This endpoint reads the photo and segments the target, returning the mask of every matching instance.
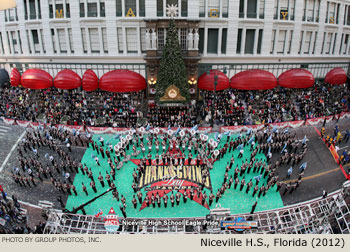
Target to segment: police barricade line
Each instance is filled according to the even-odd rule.
[[[39,201],[38,206],[42,208],[50,209],[54,207],[52,206],[54,206],[52,202],[45,202]]]
[[[19,210],[20,214],[26,216],[27,214],[27,209],[21,208]]]

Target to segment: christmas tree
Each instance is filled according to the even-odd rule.
[[[160,98],[164,96],[166,90],[170,85],[174,85],[179,89],[182,96],[186,98],[185,102],[189,100],[189,92],[187,82],[186,68],[179,43],[178,35],[176,27],[173,19],[171,19],[167,33],[166,44],[163,50],[158,73],[156,89],[156,98],[158,102]]]

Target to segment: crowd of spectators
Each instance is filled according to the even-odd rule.
[[[195,106],[182,106],[166,107],[151,105],[149,107],[147,118],[151,125],[155,127],[166,127],[170,126],[175,127],[193,127],[193,125],[197,124],[197,114]]]
[[[143,93],[129,93],[125,94],[100,91],[96,91],[90,93],[73,90],[64,91],[55,88],[51,88],[43,91],[39,91],[10,87],[8,88],[0,88],[0,116],[18,120],[25,120],[37,122],[44,122],[56,124],[99,126],[128,127],[135,127],[138,118],[141,114],[137,109],[141,104]]]
[[[192,103],[187,105],[170,107],[152,104],[148,105],[147,118],[151,126],[158,127],[176,126],[191,127],[196,124],[210,124],[214,115],[217,125],[244,125],[301,120],[328,115],[332,115],[347,111],[349,107],[349,89],[348,85],[334,86],[329,86],[318,81],[314,86],[308,89],[294,89],[276,88],[272,90],[250,91],[243,91],[230,89],[218,92],[202,91],[203,105]],[[0,88],[0,116],[13,119],[58,124],[117,127],[136,127],[139,118],[143,118],[142,108],[144,92],[130,93],[113,93],[101,91],[87,92],[75,90],[60,90],[53,88],[42,91],[38,91],[12,87]]]
[[[348,111],[349,107],[349,89],[347,85],[335,86],[328,86],[322,83],[318,82],[312,88],[306,89],[294,89],[276,88],[272,90],[252,91],[245,91],[229,89],[217,92],[203,91],[202,95],[204,99],[204,106],[200,108],[199,114],[204,122],[210,123],[212,119],[212,114],[214,110],[214,117],[218,124],[227,126],[232,125],[247,125],[278,122],[301,120],[337,114]]]

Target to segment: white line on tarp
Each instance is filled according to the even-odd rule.
[[[22,139],[25,136],[26,132],[27,131],[24,131],[13,146],[11,150],[4,161],[0,168],[0,172],[2,171],[7,163],[13,152],[16,148],[18,144]]]

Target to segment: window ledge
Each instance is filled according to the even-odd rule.
[[[295,23],[295,21],[293,20],[273,20],[273,23],[278,24],[290,24],[291,25]]]
[[[264,19],[248,18],[241,18],[240,17],[239,22],[255,23],[264,23],[265,20]]]
[[[34,20],[25,20],[25,24],[41,24],[42,22],[42,20],[40,19],[36,19]]]
[[[55,19],[50,19],[49,22],[52,23],[68,23],[72,20],[69,18],[57,18]]]
[[[303,20],[302,25],[313,26],[319,26],[319,23],[315,22],[308,22],[304,21]]]
[[[228,22],[229,20],[229,18],[225,18],[221,17],[215,18],[205,17],[207,18],[203,17],[199,17],[198,20],[205,21],[211,21],[224,22]],[[190,19],[188,18],[182,18],[185,19]]]
[[[339,24],[333,24],[325,23],[325,26],[332,27],[338,27]]]
[[[80,20],[80,22],[103,22],[107,19],[104,17],[81,17]]]
[[[7,27],[20,25],[19,24],[18,20],[17,22],[15,22],[5,23],[6,28]]]

